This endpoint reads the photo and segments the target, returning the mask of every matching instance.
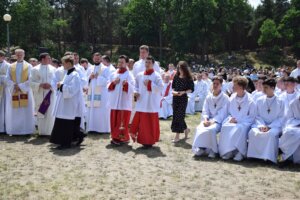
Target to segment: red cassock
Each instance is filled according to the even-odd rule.
[[[126,142],[130,140],[128,127],[130,119],[131,113],[131,111],[123,110],[111,110],[111,115],[110,119],[111,127],[111,137],[114,141],[121,142]]]
[[[131,125],[130,132],[137,140],[137,142],[143,145],[152,145],[159,141],[160,134],[159,121],[158,113],[154,113],[136,112]]]

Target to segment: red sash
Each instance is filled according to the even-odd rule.
[[[165,93],[163,97],[164,97],[168,96],[171,86],[171,82],[170,82],[166,89]],[[162,107],[162,99],[160,102],[160,107]]]

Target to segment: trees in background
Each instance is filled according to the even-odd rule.
[[[213,53],[227,51],[230,55],[232,51],[244,49],[266,48],[292,46],[295,55],[300,56],[300,0],[262,0],[262,4],[255,9],[251,7],[247,0],[17,0],[2,0],[0,4],[0,13],[2,17],[7,11],[12,15],[11,30],[11,43],[22,47],[32,56],[37,56],[39,47],[47,47],[55,57],[60,57],[65,50],[75,50],[83,56],[88,56],[94,51],[102,51],[113,56],[115,50],[114,46],[118,45],[127,53],[125,47],[134,48],[142,44],[148,44],[155,49],[153,53],[162,60],[172,60],[181,59],[188,54],[193,56],[201,61],[207,61],[207,55]],[[0,31],[0,46],[6,47],[6,31]],[[0,30],[5,30],[5,23],[1,19],[0,24]]]

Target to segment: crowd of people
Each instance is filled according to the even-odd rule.
[[[109,56],[97,52],[92,55],[92,64],[85,58],[80,59],[78,54],[73,52],[66,52],[60,62],[52,58],[49,53],[40,53],[39,59],[31,58],[28,63],[24,59],[26,51],[16,48],[13,59],[7,60],[4,52],[0,51],[0,132],[10,135],[27,135],[34,134],[37,130],[39,135],[50,136],[50,142],[57,145],[57,149],[64,149],[81,144],[88,133],[111,133],[111,145],[118,146],[129,143],[131,139],[149,149],[159,141],[160,135],[159,119],[166,119],[172,116],[171,130],[174,134],[173,143],[177,143],[184,139],[188,138],[190,131],[185,121],[186,114],[195,114],[195,112],[202,112],[198,127],[196,128],[192,149],[195,156],[207,156],[214,159],[218,154],[223,160],[232,159],[240,161],[247,157],[267,160],[274,162],[291,160],[296,163],[300,163],[300,59],[297,63],[297,67],[291,72],[279,67],[276,71],[249,69],[243,71],[238,68],[205,68],[192,73],[186,61],[180,61],[176,66],[170,63],[166,69],[161,68],[159,63],[150,55],[148,46],[142,45],[139,49],[140,58],[136,62],[125,55],[119,55],[117,64],[113,65]]]

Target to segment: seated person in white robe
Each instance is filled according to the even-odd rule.
[[[263,82],[263,90],[266,95],[258,99],[256,103],[257,113],[253,126],[249,133],[248,148],[247,157],[255,158],[272,161],[272,162],[277,163],[278,151],[278,146],[279,136],[282,131],[282,129],[284,118],[283,114],[284,112],[284,104],[282,100],[274,94],[274,92],[276,85],[276,81],[273,79],[268,79]]]
[[[281,78],[277,78],[277,83],[275,91],[275,95],[278,96],[279,96],[285,92],[284,77],[279,77]]]
[[[188,101],[186,110],[186,114],[194,115],[195,113],[195,89],[194,92],[190,93],[187,94],[188,97]]]
[[[194,90],[195,96],[195,111],[202,111],[203,105],[206,98],[208,94],[209,90],[208,86],[202,79],[202,74],[200,73],[198,74],[197,75],[197,80],[195,84],[195,92]]]
[[[219,141],[219,153],[222,158],[227,160],[233,157],[235,161],[241,161],[246,156],[247,150],[247,139],[248,133],[253,122],[255,118],[256,113],[255,104],[252,99],[250,94],[246,92],[248,81],[245,77],[238,76],[233,79],[234,89],[234,94],[230,98],[228,108],[228,113],[229,115],[224,121],[221,129]]]
[[[221,90],[223,80],[222,77],[213,77],[213,93],[210,93],[205,100],[202,115],[202,121],[198,127],[197,127],[195,136],[192,148],[193,151],[196,156],[200,156],[207,153],[209,158],[215,158],[215,156],[218,152],[217,137],[217,133],[221,130],[221,126],[223,121],[227,116],[227,106],[229,101],[229,97],[224,93]]]
[[[162,98],[160,104],[159,118],[166,119],[173,115],[172,100],[173,102],[172,89],[172,83],[170,80],[171,76],[167,73],[165,75],[164,73],[163,79],[164,83],[164,87],[162,93]]]
[[[251,95],[252,98],[255,103],[256,103],[256,102],[260,97],[264,96],[263,87],[263,83],[266,78],[265,76],[258,76],[258,79],[254,81],[255,91],[252,92]]]
[[[295,87],[296,87],[296,79],[292,77],[288,77],[284,79],[284,83],[286,91],[280,95],[280,98],[284,101],[285,107],[285,115],[287,115],[287,112],[289,108],[289,104],[295,99],[297,98],[298,94]]]
[[[286,118],[287,120],[285,126],[283,130],[283,133],[279,140],[279,147],[283,153],[281,157],[282,157],[283,161],[288,160],[291,156],[294,163],[300,163],[300,96],[297,97],[297,98],[292,101],[289,107]]]

